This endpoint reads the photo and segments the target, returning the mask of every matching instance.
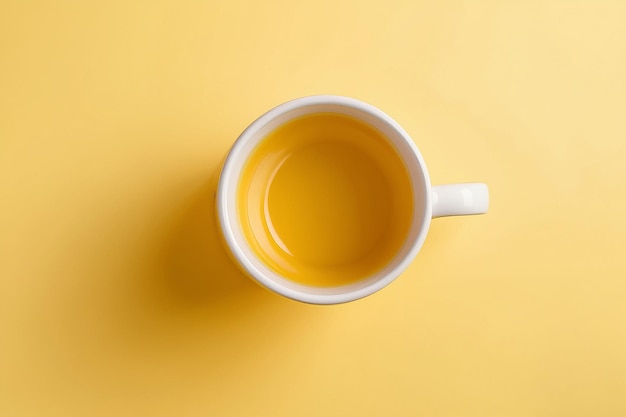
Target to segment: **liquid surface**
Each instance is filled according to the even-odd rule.
[[[342,115],[322,113],[302,117],[286,123],[269,134],[254,151],[243,172],[238,195],[238,206],[244,233],[257,255],[272,269],[291,280],[307,285],[324,286],[344,285],[366,278],[387,265],[402,245],[410,226],[413,204],[409,178],[403,163],[394,149],[378,131],[358,120]]]

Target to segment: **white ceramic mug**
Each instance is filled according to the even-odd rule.
[[[443,216],[481,214],[488,210],[489,198],[487,186],[481,183],[468,183],[432,186],[423,157],[407,132],[389,116],[375,107],[355,99],[338,96],[321,95],[299,98],[282,104],[270,110],[252,123],[238,138],[226,158],[220,174],[216,199],[216,209],[219,226],[226,247],[233,259],[243,271],[262,286],[291,299],[314,304],[333,304],[353,301],[369,295],[388,285],[404,271],[420,250],[427,235],[432,218]],[[274,129],[295,118],[321,112],[342,114],[361,120],[381,132],[395,149],[405,164],[411,179],[415,205],[412,223],[406,239],[390,264],[371,276],[352,284],[333,287],[321,287],[309,286],[294,282],[276,273],[257,257],[245,237],[237,213],[237,190],[242,170],[252,151]]]

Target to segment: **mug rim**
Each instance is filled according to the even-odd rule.
[[[432,215],[431,183],[424,159],[416,145],[406,131],[393,119],[378,108],[354,98],[332,95],[315,95],[298,98],[282,103],[266,112],[250,124],[239,136],[226,156],[219,178],[216,199],[216,211],[222,237],[232,257],[245,272],[259,284],[285,297],[311,304],[337,304],[356,300],[375,293],[395,280],[410,264],[421,248],[428,232]],[[409,148],[413,158],[398,151],[398,155],[406,165],[417,162],[420,176],[409,173],[413,193],[417,196],[422,195],[424,206],[421,212],[421,219],[414,218],[412,228],[416,222],[420,223],[419,230],[406,254],[399,260],[391,270],[367,286],[348,292],[337,294],[316,294],[293,290],[279,283],[256,268],[241,248],[234,234],[229,216],[229,206],[228,202],[229,192],[237,189],[237,185],[233,187],[231,183],[236,162],[248,159],[254,148],[266,135],[256,136],[259,130],[282,115],[297,109],[317,105],[335,105],[353,109],[371,116],[390,127]],[[246,152],[244,148],[250,146],[251,140],[254,146]]]

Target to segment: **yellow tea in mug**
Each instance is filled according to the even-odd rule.
[[[357,119],[335,113],[320,113],[306,115],[287,122],[268,134],[253,151],[243,170],[238,189],[237,204],[244,235],[257,255],[270,269],[294,282],[316,286],[337,286],[349,284],[368,277],[385,267],[403,245],[411,225],[414,202],[408,170],[394,148],[378,130]]]

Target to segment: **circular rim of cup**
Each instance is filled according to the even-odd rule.
[[[407,132],[393,119],[381,110],[357,99],[342,96],[328,95],[315,95],[295,99],[281,104],[266,112],[248,126],[235,141],[224,162],[219,178],[216,200],[217,216],[223,239],[232,255],[244,272],[264,287],[291,299],[312,304],[337,304],[353,301],[371,295],[393,282],[410,264],[421,248],[428,232],[432,215],[431,185],[427,168],[421,153]],[[416,163],[422,175],[418,178],[414,175],[410,175],[411,184],[414,195],[422,194],[425,206],[420,211],[421,219],[413,219],[411,229],[419,227],[417,234],[405,256],[395,261],[395,266],[383,276],[366,286],[352,291],[339,293],[317,294],[298,291],[281,284],[257,268],[240,247],[231,227],[231,221],[236,221],[238,216],[231,220],[228,204],[229,191],[236,192],[237,184],[233,187],[231,183],[236,163],[242,158],[247,159],[256,146],[266,135],[257,137],[256,133],[263,127],[283,114],[299,108],[316,105],[335,105],[351,108],[372,116],[392,129],[408,146],[413,154],[409,156],[399,153],[400,157],[407,166]],[[244,148],[249,146],[252,140],[254,148],[244,154]],[[419,191],[416,181],[420,181],[423,192]],[[276,276],[286,280],[290,280],[272,271]],[[257,257],[257,261],[265,263]],[[412,235],[408,232],[407,239]]]

